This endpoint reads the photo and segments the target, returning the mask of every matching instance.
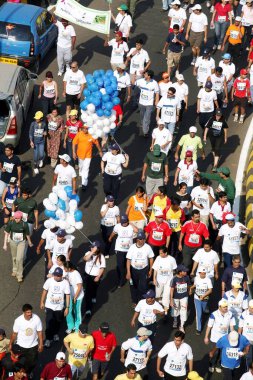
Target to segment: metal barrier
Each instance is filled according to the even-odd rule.
[[[249,284],[252,284],[253,278],[253,222],[253,144],[252,142],[249,150],[248,163],[246,168],[245,187],[246,193],[245,216],[245,222],[246,226],[250,231],[250,237],[246,246],[248,257],[249,255],[249,262],[245,265],[247,265],[246,269],[248,274]]]

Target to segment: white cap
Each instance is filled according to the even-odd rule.
[[[205,267],[199,267],[198,270],[198,272],[202,273],[206,273],[207,272]]]
[[[155,217],[158,217],[163,215],[163,213],[162,209],[156,209],[155,213],[154,214]]]
[[[225,307],[229,306],[228,305],[228,303],[225,299],[221,299],[218,304],[218,306]]]
[[[56,356],[56,360],[65,360],[66,357],[64,352],[58,352]]]
[[[157,122],[157,125],[165,125],[165,124],[160,118]]]
[[[191,9],[193,10],[197,10],[202,9],[201,5],[199,4],[194,5]]]
[[[238,15],[235,19],[235,21],[237,21],[241,22],[242,20],[243,19],[239,16]]]
[[[183,74],[178,74],[176,77],[177,80],[179,81],[184,80],[184,78]]]
[[[62,154],[64,155],[59,155],[59,158],[62,159],[67,162],[70,162],[71,160],[70,156],[67,154]]]
[[[231,213],[230,213],[226,215],[225,218],[227,221],[235,220],[235,216]]]
[[[175,0],[169,5],[181,5],[181,2],[179,0]]]
[[[234,282],[233,280],[231,284],[232,286],[233,287],[237,289],[240,289],[241,287],[241,285],[239,281],[238,280],[234,280]]]
[[[197,132],[197,128],[195,126],[191,126],[189,129],[189,132],[192,133],[196,133]]]
[[[249,307],[253,308],[253,299],[251,299],[248,304],[249,306]]]
[[[237,346],[239,338],[239,335],[237,331],[231,331],[228,335],[229,344],[232,346]]]

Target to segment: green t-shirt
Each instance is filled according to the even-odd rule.
[[[220,177],[219,174],[213,173],[209,173],[201,172],[200,175],[200,177],[205,178],[212,180],[214,180],[218,182],[218,187],[219,187],[221,191],[225,191],[227,195],[228,199],[232,206],[235,196],[235,185],[233,180],[229,177],[226,179]]]
[[[29,228],[27,223],[22,221],[22,220],[18,223],[14,220],[10,221],[9,221],[5,229],[5,231],[11,235],[10,237],[11,239],[12,240],[17,243],[26,239],[26,236],[29,235]]]
[[[168,165],[168,160],[166,154],[162,152],[158,157],[153,154],[152,152],[148,152],[144,160],[144,164],[145,163],[148,165],[146,175],[147,173],[147,176],[154,179],[158,179],[163,178],[164,174],[164,169],[165,165]]]
[[[23,215],[23,219],[24,221],[26,216],[27,216],[27,222],[30,223],[34,223],[35,221],[34,211],[39,209],[38,208],[37,203],[34,199],[30,198],[29,198],[25,200],[22,197],[18,198],[14,201],[14,205],[18,208],[16,209],[24,213],[25,215]]]

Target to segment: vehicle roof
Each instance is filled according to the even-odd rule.
[[[18,75],[22,67],[11,64],[1,63],[0,64],[1,79],[0,82],[0,98],[5,98],[7,97],[3,95],[13,95],[14,93],[15,88]]]
[[[44,9],[40,7],[32,5],[21,3],[4,3],[0,8],[0,21],[2,21],[26,25],[30,25],[32,19]]]

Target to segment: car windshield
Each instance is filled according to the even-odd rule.
[[[16,41],[30,41],[31,37],[31,34],[30,27],[26,25],[23,25],[11,23],[0,21],[0,38],[3,38]]]

